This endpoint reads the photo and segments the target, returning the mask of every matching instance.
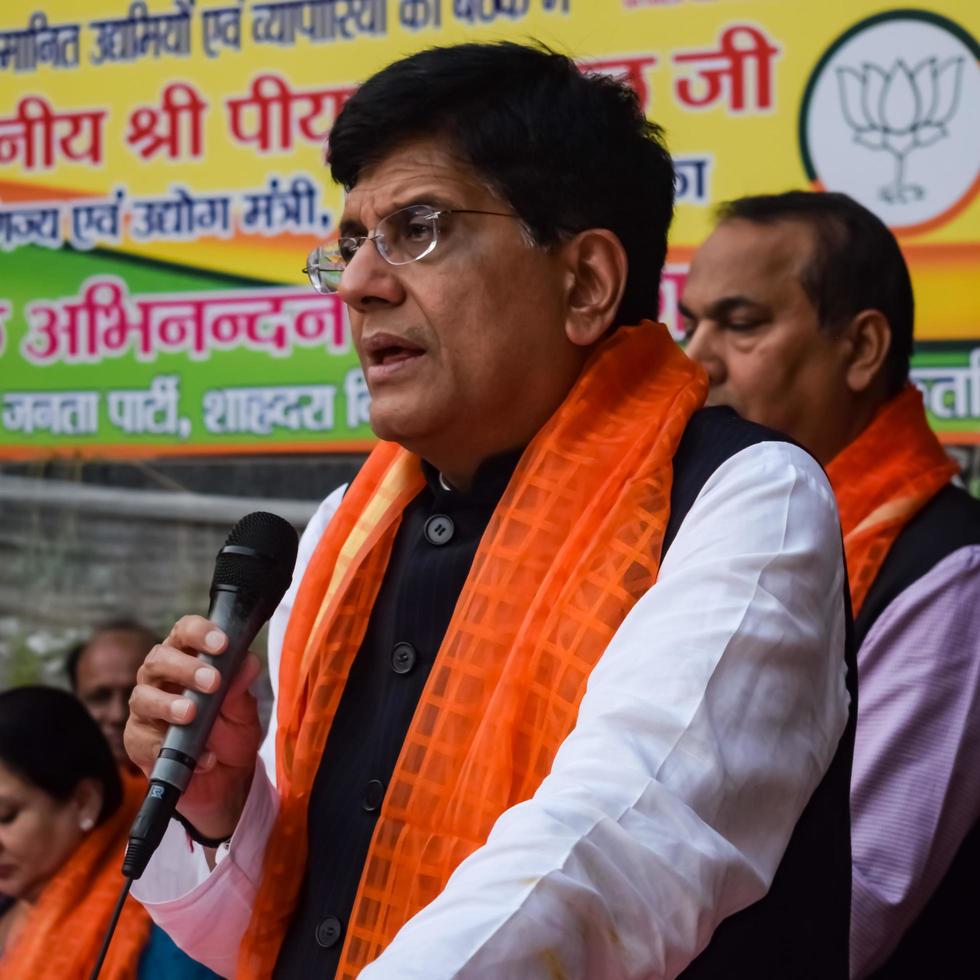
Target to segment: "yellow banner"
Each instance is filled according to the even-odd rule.
[[[691,253],[712,228],[712,205],[737,196],[811,186],[844,191],[874,210],[897,232],[913,273],[920,341],[968,344],[980,336],[980,208],[980,155],[979,4],[966,0],[899,8],[858,0],[809,3],[778,0],[216,0],[16,0],[0,12],[0,395],[4,395],[0,453],[316,450],[363,445],[366,407],[342,311],[310,294],[300,271],[312,246],[333,235],[341,200],[323,165],[324,139],[336,114],[359,81],[400,56],[426,46],[463,41],[534,38],[571,55],[586,69],[622,76],[635,89],[649,116],[664,127],[678,171],[676,218],[662,291],[664,318],[676,327],[676,303]],[[962,398],[937,402],[961,432],[980,430],[980,377]],[[54,391],[88,394],[87,410],[16,402],[10,395],[53,397]],[[237,385],[266,392],[247,397],[232,392]]]

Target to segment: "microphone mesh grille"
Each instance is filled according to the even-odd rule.
[[[293,526],[279,516],[265,512],[254,512],[245,516],[232,529],[224,545],[248,548],[258,553],[258,556],[219,552],[215,565],[212,587],[224,585],[263,595],[277,605],[289,585],[295,563],[299,539]]]

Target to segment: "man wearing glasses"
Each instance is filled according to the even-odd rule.
[[[381,441],[352,485],[329,496],[304,534],[294,584],[270,625],[270,669],[277,687],[278,717],[262,749],[246,668],[230,692],[205,761],[179,805],[194,834],[174,823],[136,892],[160,923],[191,953],[228,976],[365,978],[846,977],[849,871],[847,796],[852,736],[845,679],[842,550],[831,492],[818,466],[801,450],[721,409],[702,410],[707,381],[654,320],[674,189],[670,155],[628,88],[604,76],[581,76],[570,59],[536,48],[504,43],[433,49],[402,60],[369,79],[344,108],[330,136],[330,170],[347,192],[338,241],[313,250],[305,270],[318,291],[336,291],[345,302],[372,399],[371,422]],[[181,687],[210,690],[216,681],[191,652],[222,649],[225,638],[200,617],[184,617],[142,666],[126,742],[134,761],[149,769],[165,725],[191,718]]]

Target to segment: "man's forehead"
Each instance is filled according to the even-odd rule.
[[[98,634],[85,648],[78,662],[78,676],[85,675],[89,678],[106,673],[135,672],[146,653],[146,642],[137,634],[124,631],[114,631]]]
[[[486,182],[453,149],[446,141],[427,139],[407,143],[394,150],[381,160],[363,169],[356,184],[345,197],[342,222],[358,221],[364,223],[383,217],[393,209],[418,200],[419,195],[439,198],[425,203],[471,203],[474,196],[493,196]]]
[[[810,228],[799,222],[784,221],[762,224],[740,219],[730,219],[722,222],[695,253],[692,259],[688,280],[689,288],[699,291],[727,292],[734,288],[744,291],[753,286],[768,290],[787,279],[798,281],[812,254],[813,238]]]

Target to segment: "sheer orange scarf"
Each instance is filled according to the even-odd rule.
[[[12,946],[0,960],[0,978],[12,980],[87,980],[96,961],[109,920],[123,882],[121,865],[130,826],[146,792],[146,782],[124,774],[124,801],[110,819],[90,832],[66,863],[45,886],[35,906],[27,917]],[[136,977],[139,958],[149,936],[150,917],[134,899],[129,898],[125,905],[99,980],[132,980]]]
[[[945,452],[928,424],[919,390],[910,386],[882,407],[865,430],[828,464],[826,470],[838,501],[854,615],[858,613],[887,554],[902,529],[937,492],[948,483],[958,468]]]
[[[501,812],[530,797],[548,772],[558,747],[573,727],[588,676],[627,613],[656,580],[669,507],[673,457],[691,414],[703,404],[707,388],[703,372],[676,347],[663,325],[648,323],[619,330],[594,354],[568,397],[526,450],[484,534],[401,751],[371,843],[336,976],[351,979],[383,950],[402,924],[440,893],[458,863],[483,843]],[[280,682],[277,776],[282,808],[267,848],[262,880],[239,962],[238,977],[270,977],[303,875],[309,793],[350,666],[362,640],[404,507],[424,485],[418,459],[393,444],[380,444],[354,481],[319,545],[305,575],[285,637]]]

